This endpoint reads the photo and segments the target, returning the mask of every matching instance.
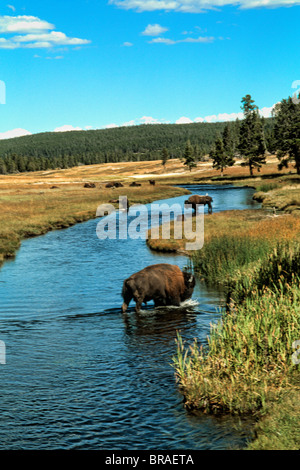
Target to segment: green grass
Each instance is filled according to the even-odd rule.
[[[294,409],[295,397],[300,393],[299,380],[300,365],[295,364],[292,359],[293,351],[293,342],[300,339],[300,244],[296,242],[284,242],[273,249],[263,261],[252,267],[229,279],[228,284],[231,288],[231,308],[222,314],[219,323],[211,327],[211,332],[206,345],[199,346],[196,341],[187,348],[179,335],[177,342],[177,354],[173,359],[173,366],[187,407],[201,410],[207,413],[253,414],[259,417],[268,416],[270,420],[262,421],[258,432],[268,439],[263,430],[268,434],[271,427],[276,428],[275,420],[278,422],[276,432],[282,435],[281,444],[278,439],[269,438],[275,442],[261,445],[277,445],[279,449],[284,449],[294,431],[291,427],[295,425],[296,420],[293,413],[299,418],[299,406]],[[283,402],[287,403],[285,410],[276,407]],[[274,409],[279,409],[278,415],[274,417]],[[296,445],[294,436],[291,446]],[[283,426],[280,430],[279,423]]]
[[[300,414],[300,410],[299,389],[283,395],[281,400],[280,400],[274,405],[271,413],[259,421],[259,422],[255,427],[255,438],[248,446],[248,450],[299,450],[300,444],[300,422],[299,418]]]
[[[256,186],[257,191],[268,192],[278,188],[282,186],[279,183],[275,182],[266,182],[261,184],[260,184]]]

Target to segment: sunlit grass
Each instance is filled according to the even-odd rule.
[[[13,257],[20,244],[22,239],[43,234],[51,230],[65,228],[80,222],[96,217],[97,207],[104,203],[108,203],[113,200],[118,200],[119,196],[127,196],[129,204],[141,203],[145,204],[158,199],[173,197],[189,193],[181,188],[163,185],[150,186],[148,182],[139,187],[130,187],[126,182],[122,188],[108,189],[97,184],[95,188],[84,188],[83,183],[62,184],[52,189],[50,184],[45,183],[36,185],[32,183],[28,184],[21,182],[14,176],[7,176],[4,183],[0,187],[0,262],[6,258]],[[116,209],[119,204],[115,203]]]
[[[174,365],[179,383],[185,397],[185,404],[208,412],[255,413],[265,413],[269,411],[272,404],[280,399],[285,392],[293,388],[293,381],[298,376],[300,368],[292,362],[292,343],[300,338],[300,245],[290,247],[284,245],[280,248],[276,248],[248,283],[248,288],[243,300],[239,300],[229,312],[223,314],[222,319],[211,331],[207,347],[200,347],[196,342],[187,349],[178,337],[178,353],[174,360]]]

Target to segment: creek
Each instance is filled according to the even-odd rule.
[[[54,231],[33,239],[24,240],[14,260],[5,263],[0,270],[0,340],[6,344],[6,364],[0,364],[1,383],[0,420],[0,450],[57,450],[61,449],[108,450],[188,450],[205,450],[228,449],[244,446],[248,435],[247,423],[242,429],[236,429],[237,419],[228,416],[217,417],[188,412],[184,407],[171,365],[176,349],[175,337],[178,331],[188,345],[197,338],[199,344],[205,344],[212,324],[218,321],[223,300],[221,292],[198,281],[191,301],[178,308],[155,308],[150,303],[137,315],[134,310],[134,303],[130,304],[127,316],[121,313],[121,290],[124,279],[148,265],[158,263],[171,263],[183,268],[188,262],[185,256],[150,251],[143,239],[111,240],[99,240],[96,234],[97,218],[64,230]],[[246,187],[193,185],[186,187],[194,194],[210,194],[213,198],[213,211],[261,207],[252,198],[254,190]],[[182,204],[187,197],[181,196],[163,202]]]

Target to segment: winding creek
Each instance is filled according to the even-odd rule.
[[[154,309],[151,304],[136,316],[132,302],[126,316],[120,312],[122,281],[131,274],[148,265],[160,262],[176,264],[182,269],[188,263],[184,256],[151,252],[143,240],[99,240],[96,235],[98,218],[67,229],[53,232],[23,242],[15,260],[5,263],[0,271],[0,340],[6,344],[6,364],[1,364],[0,449],[51,450],[59,449],[160,450],[228,449],[246,444],[247,426],[242,431],[236,429],[236,420],[232,418],[207,416],[185,411],[174,377],[174,371],[170,364],[176,351],[175,339],[177,330],[188,343],[197,338],[200,343],[205,342],[210,330],[210,324],[218,320],[222,297],[221,293],[198,282],[194,291],[193,300],[183,308]],[[204,194],[208,192],[214,198],[213,211],[261,207],[252,200],[254,189],[243,187],[194,185],[187,188],[193,193]],[[184,202],[186,195],[163,202]]]

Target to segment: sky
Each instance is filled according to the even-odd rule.
[[[227,121],[242,117],[241,98],[250,93],[262,115],[268,117],[276,103],[300,91],[299,36],[300,0],[38,0],[0,0],[0,139],[51,131],[85,130],[144,124],[206,122]]]

